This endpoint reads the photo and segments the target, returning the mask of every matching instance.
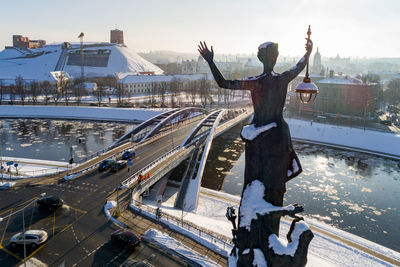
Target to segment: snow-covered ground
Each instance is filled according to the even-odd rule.
[[[163,248],[168,251],[172,251],[172,253],[177,253],[184,256],[185,258],[190,260],[202,266],[220,266],[206,257],[198,253],[166,234],[156,230],[157,229],[148,229],[142,237],[147,240],[158,245],[158,246]]]
[[[378,253],[394,259],[400,262],[400,253],[354,235],[325,224],[313,219],[306,218],[306,222],[313,228],[314,238],[310,245],[307,266],[391,266],[390,264],[367,253],[344,243],[338,240],[341,238],[360,245]],[[163,196],[162,211],[178,218],[182,217],[186,221],[208,229],[225,236],[231,239],[231,232],[232,226],[225,216],[227,206],[233,206],[237,211],[240,198],[229,194],[203,188],[201,190],[198,209],[195,213],[191,212],[183,212],[173,208],[177,192],[177,188],[167,187],[166,191]],[[286,236],[290,226],[290,221],[286,220],[281,220],[280,237]],[[156,201],[151,200],[152,193],[148,198],[144,198],[143,203],[156,209]],[[324,231],[332,234],[338,237],[338,239],[325,235]],[[282,244],[287,244],[286,240],[281,239]],[[182,232],[189,231],[185,228]],[[180,227],[174,227],[176,230]],[[197,232],[192,234],[198,235]]]
[[[3,168],[0,177],[4,179],[22,179],[36,177],[44,176],[65,171],[69,166],[67,162],[54,161],[33,159],[26,158],[6,157],[0,157],[0,164]],[[12,162],[12,165],[7,165],[6,166],[7,162]],[[18,163],[17,167],[14,166]]]
[[[28,106],[0,105],[0,117],[13,118],[36,118],[59,119],[68,119],[91,120],[120,121],[145,121],[167,110],[161,109],[144,109],[122,108],[98,107],[81,107],[59,106]]]
[[[326,145],[345,148],[357,151],[357,150],[369,153],[400,159],[400,134],[368,130],[364,130],[359,128],[355,128],[325,124],[289,118],[286,120],[289,126],[292,138],[297,140]]]

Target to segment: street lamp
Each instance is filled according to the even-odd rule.
[[[318,92],[318,87],[312,82],[311,81],[308,70],[309,70],[309,62],[307,62],[306,69],[306,75],[303,80],[303,82],[302,82],[297,85],[295,90],[298,97],[300,99],[301,103],[305,104],[312,103],[315,99]],[[307,42],[310,40],[311,30],[309,25],[307,33],[308,39],[307,37]]]
[[[23,242],[24,248],[24,267],[26,267],[26,248],[25,231],[25,225],[24,212],[25,208],[26,208],[36,201],[39,197],[35,197],[33,200],[26,205],[20,209],[4,217],[0,217],[0,222],[1,222],[5,219],[14,215],[15,214],[20,213],[18,212],[22,211],[23,217],[23,238],[24,244]],[[44,193],[40,194],[40,197],[44,197],[46,194],[47,193]]]

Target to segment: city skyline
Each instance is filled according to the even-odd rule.
[[[208,0],[200,2],[184,2],[177,0],[165,2],[158,1],[146,2],[120,0],[112,3],[103,0],[79,2],[74,0],[68,2],[68,5],[57,6],[46,0],[39,4],[27,1],[3,3],[3,13],[1,18],[0,41],[1,50],[8,45],[12,45],[12,34],[19,34],[35,39],[44,39],[48,43],[69,41],[70,42],[79,42],[77,37],[80,32],[85,32],[84,42],[96,41],[109,42],[110,30],[116,28],[123,30],[125,42],[130,48],[138,52],[165,50],[190,53],[197,53],[197,44],[201,39],[214,46],[216,54],[253,54],[257,52],[258,45],[266,41],[273,41],[279,43],[280,55],[295,56],[303,54],[307,27],[311,24],[312,33],[311,37],[315,46],[320,48],[320,52],[323,56],[334,57],[338,54],[342,57],[400,57],[400,40],[396,28],[400,21],[396,13],[400,4],[394,0],[372,1],[338,1],[332,2],[312,0],[276,2],[255,0],[247,1],[224,1],[212,2]]]

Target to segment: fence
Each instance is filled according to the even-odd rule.
[[[225,236],[212,231],[212,230],[207,229],[190,222],[186,221],[181,218],[165,213],[163,213],[161,218],[172,224],[182,228],[182,229],[187,231],[200,238],[210,242],[215,245],[225,250],[229,249],[233,247],[233,243],[231,239]],[[136,211],[152,219],[154,219],[156,215],[156,209],[150,206],[141,203],[136,201],[132,198],[130,207]],[[155,216],[149,216],[146,212],[151,214]]]

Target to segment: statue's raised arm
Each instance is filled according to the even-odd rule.
[[[198,46],[198,51],[209,65],[210,68],[215,80],[217,83],[221,88],[237,90],[250,90],[252,86],[247,86],[246,84],[246,80],[240,81],[242,80],[226,80],[221,73],[215,64],[213,60],[214,56],[213,46],[211,46],[211,50],[208,49],[207,45],[204,40],[203,43],[202,41]]]
[[[300,72],[304,69],[308,61],[313,47],[313,43],[310,39],[306,38],[307,42],[306,43],[306,50],[307,50],[305,54],[293,68],[283,73],[282,72],[282,77],[287,83],[293,80],[294,78],[298,76]]]

